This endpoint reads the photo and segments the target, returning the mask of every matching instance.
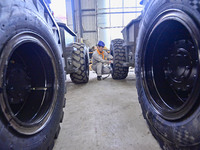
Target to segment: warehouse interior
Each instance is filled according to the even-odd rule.
[[[110,46],[110,41],[117,38],[122,38],[121,30],[133,19],[137,18],[141,13],[142,9],[142,5],[140,5],[140,0],[58,0],[56,1],[52,0],[51,7],[54,12],[55,18],[58,18],[67,24],[77,35],[75,41],[79,42],[83,41],[87,46],[91,48],[92,46],[96,45],[99,40],[105,41],[106,48]],[[74,40],[72,38],[69,42]]]
[[[200,150],[200,144],[200,45],[200,0],[0,0],[0,58],[0,84],[0,149],[5,150],[139,150]]]
[[[90,69],[89,82],[86,84],[75,84],[70,80],[70,76],[67,74],[67,86],[66,105],[64,118],[59,136],[55,144],[54,150],[132,150],[136,149],[141,150],[159,150],[160,148],[158,144],[151,134],[142,115],[141,109],[137,97],[134,68],[129,69],[128,77],[123,80],[113,80],[111,76],[107,78],[99,83],[96,79],[96,73]],[[109,49],[111,40],[118,38],[123,39],[121,31],[132,20],[140,16],[143,8],[140,4],[140,0],[58,0],[54,1],[52,0],[51,7],[54,13],[55,18],[65,23],[76,33],[77,37],[69,37],[67,43],[76,42],[83,42],[90,48],[97,44],[100,39],[105,42],[105,46]]]

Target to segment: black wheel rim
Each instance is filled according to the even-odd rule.
[[[0,101],[3,112],[5,117],[9,123],[12,128],[19,133],[27,135],[31,135],[36,133],[42,130],[45,126],[51,117],[55,104],[55,98],[57,94],[56,90],[57,88],[56,72],[54,60],[54,56],[50,48],[47,44],[43,38],[36,34],[31,32],[23,32],[13,37],[4,48],[2,54],[1,68],[0,70],[3,75],[2,86],[2,95],[0,95]]]
[[[144,80],[143,84],[149,100],[153,107],[160,116],[166,119],[173,120],[180,119],[188,114],[193,110],[194,106],[198,101],[200,84],[199,83],[199,46],[198,44],[199,34],[198,28],[193,20],[185,13],[181,11],[175,10],[171,10],[165,12],[161,14],[156,18],[147,38],[146,47],[143,56],[142,67]]]

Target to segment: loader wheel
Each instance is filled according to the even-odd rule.
[[[63,115],[63,111],[65,88],[65,75],[61,51],[58,44],[59,41],[57,32],[53,31],[53,24],[40,1],[31,0],[27,1],[15,0],[2,0],[0,3],[0,8],[2,11],[0,14],[0,59],[0,111],[0,149],[5,150],[12,149],[21,150],[19,149],[30,150],[51,150],[53,147],[55,138],[57,138],[60,129],[60,125]]]
[[[72,56],[72,62],[74,69],[75,67],[75,72],[71,73],[70,76],[70,77],[72,81],[73,82],[77,84],[83,83],[87,83],[89,79],[89,52],[84,44],[78,43],[73,43],[71,46],[75,48],[75,51],[73,51]]]
[[[123,46],[122,45],[124,41],[125,40],[120,39],[116,39],[111,41],[110,50],[111,50],[111,54],[113,57],[113,64],[111,64],[112,70],[113,70],[112,74],[112,78],[117,80],[124,79],[127,77],[128,73],[128,67],[124,67],[123,64],[126,60],[125,50]]]
[[[200,43],[200,0],[195,1],[191,0],[187,1],[167,0],[155,0],[149,2],[140,26],[137,49],[136,50],[136,71],[137,87],[140,103],[143,111],[143,115],[147,122],[152,133],[159,143],[162,149],[171,150],[199,150],[200,148],[200,100],[200,59],[199,55]]]

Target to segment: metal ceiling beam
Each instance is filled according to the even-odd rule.
[[[82,19],[82,13],[81,8],[82,10],[81,1],[82,0],[79,0],[79,12],[80,26],[80,35],[82,39],[83,37],[83,32]]]

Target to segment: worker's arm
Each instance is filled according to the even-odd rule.
[[[112,61],[113,57],[113,56],[109,54],[105,51],[104,50],[104,55],[107,59],[111,59]]]

